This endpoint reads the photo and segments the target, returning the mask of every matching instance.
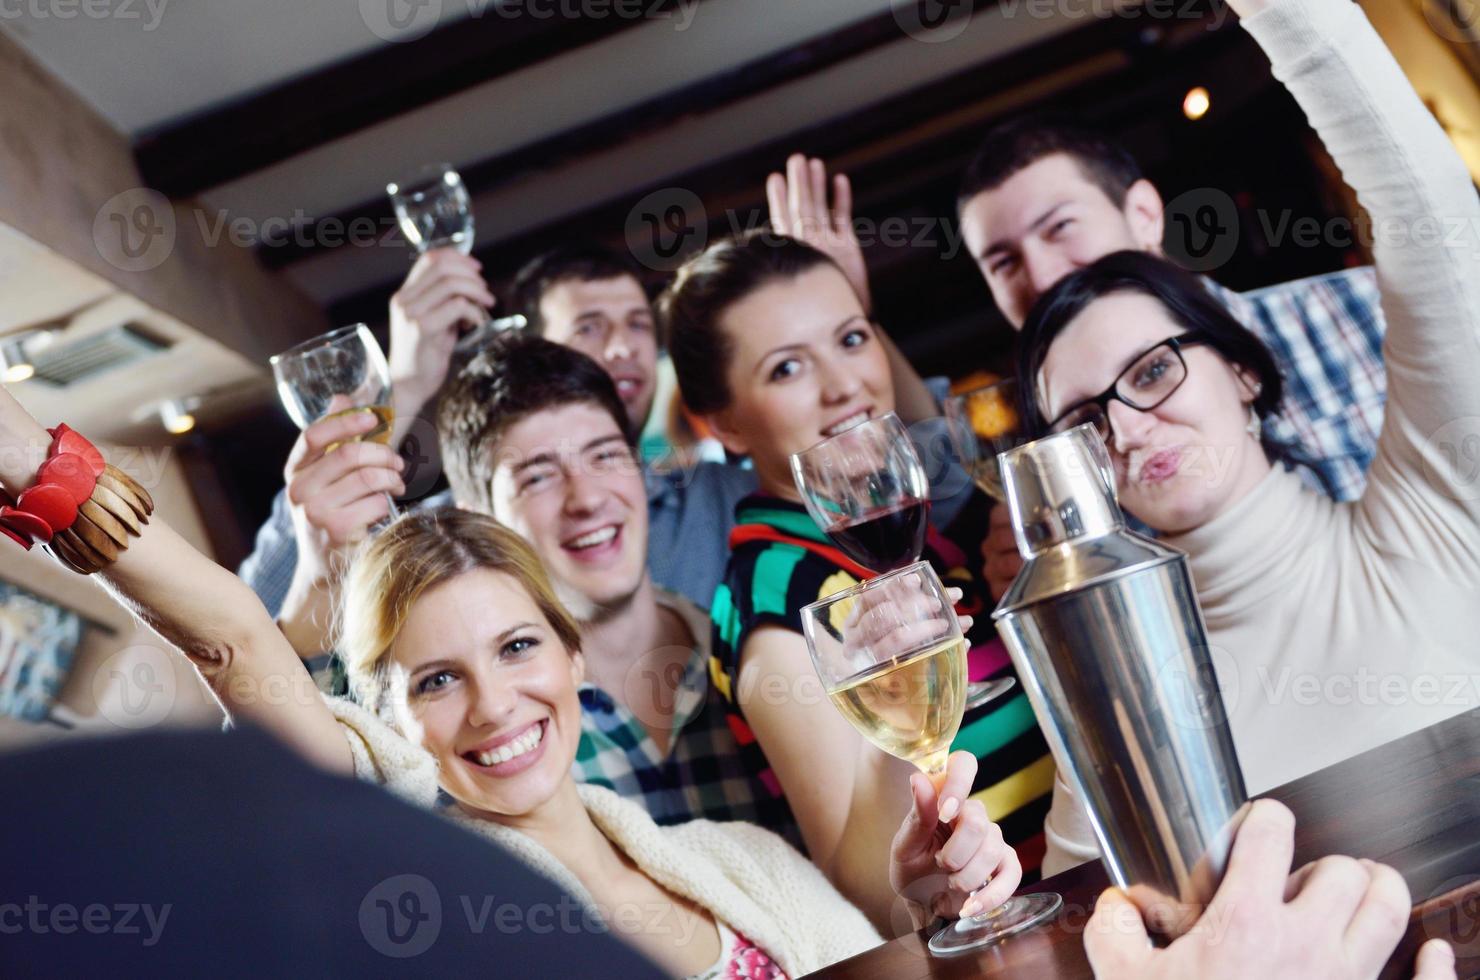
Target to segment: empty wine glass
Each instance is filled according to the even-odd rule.
[[[1025,437],[1018,413],[1018,387],[1015,379],[1006,379],[947,398],[944,408],[950,440],[963,465],[979,488],[1000,505],[1006,503],[997,455],[1024,443]]]
[[[404,180],[388,184],[387,189],[402,232],[419,254],[438,248],[453,247],[465,256],[471,254],[474,240],[474,219],[469,195],[459,173],[447,164],[429,164],[417,169]]]
[[[1000,506],[1006,505],[997,455],[1020,444],[1025,440],[1017,409],[1017,382],[1013,379],[1005,379],[946,398],[944,409],[950,440],[962,464],[978,487]],[[1015,687],[1016,679],[1011,676],[973,684],[974,697],[970,705],[985,703]]]
[[[366,325],[357,324],[335,330],[300,344],[270,359],[280,399],[295,424],[302,430],[324,418],[368,410],[380,421],[375,428],[349,441],[371,441],[389,445],[392,436],[394,419],[388,364],[382,349]],[[391,519],[399,513],[390,495],[385,494]],[[332,452],[343,443],[333,443],[325,451]]]
[[[452,247],[464,255],[471,254],[475,237],[475,225],[470,196],[458,172],[447,163],[425,165],[409,175],[406,180],[387,184],[387,191],[403,234],[420,255],[437,248]],[[522,328],[526,318],[520,315],[493,319],[485,313],[457,342],[455,353],[465,354],[482,347],[493,335],[503,330]]]
[[[814,666],[833,705],[874,746],[921,769],[939,790],[945,779],[949,753],[965,712],[967,644],[948,594],[928,562],[918,562],[884,574],[809,605],[802,610],[802,627]],[[1057,894],[1014,896],[998,907],[943,928],[928,942],[932,953],[950,955],[1000,941],[1043,922],[1063,905]]]

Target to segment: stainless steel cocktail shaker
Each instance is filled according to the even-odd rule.
[[[1024,566],[993,615],[1068,784],[1087,808],[1110,876],[1118,886],[1145,885],[1181,902],[1206,904],[1224,871],[1236,812],[1248,798],[1206,643],[1205,629],[1183,553],[1127,529],[1116,499],[1110,458],[1098,434],[1088,425],[1032,442],[1001,454],[1004,485]]]

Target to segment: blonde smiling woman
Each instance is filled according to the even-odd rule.
[[[660,829],[641,806],[598,787],[578,787],[570,774],[580,732],[577,687],[584,671],[576,626],[554,597],[543,569],[522,539],[482,515],[448,510],[404,517],[366,547],[349,576],[343,641],[355,690],[371,709],[318,695],[298,657],[249,587],[190,547],[158,517],[100,575],[123,601],[192,659],[233,718],[259,724],[325,769],[377,781],[426,806],[445,793],[451,820],[507,848],[558,882],[635,946],[675,976],[710,976],[734,963],[765,967],[774,976],[807,973],[881,942],[876,930],[809,862],[776,835],[750,824],[701,821]],[[906,816],[887,857],[892,875],[907,882],[938,871],[936,858],[946,847],[969,868],[998,858],[1001,842],[973,810],[942,828],[931,800]],[[16,493],[33,485],[52,437],[0,388],[0,484]],[[981,876],[942,885],[959,906]],[[988,888],[987,900],[1000,902],[1017,882],[1005,878]]]

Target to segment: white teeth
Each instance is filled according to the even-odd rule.
[[[528,753],[541,743],[545,725],[541,723],[533,726],[523,735],[513,741],[486,752],[476,754],[477,761],[484,766],[491,766],[506,762]]]
[[[638,382],[624,379],[616,382],[616,386],[619,394],[623,396],[630,394],[636,390],[639,386]]]
[[[840,421],[824,430],[823,434],[829,438],[867,420],[868,416],[867,411],[862,411]]]
[[[617,535],[617,526],[609,526],[602,529],[588,533],[568,543],[567,548],[582,549],[603,544],[613,539]]]

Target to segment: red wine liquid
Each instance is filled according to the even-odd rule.
[[[923,549],[926,533],[927,503],[916,499],[894,508],[869,512],[860,520],[852,524],[835,526],[827,530],[827,534],[838,547],[859,564],[881,573],[903,567],[917,561]]]

